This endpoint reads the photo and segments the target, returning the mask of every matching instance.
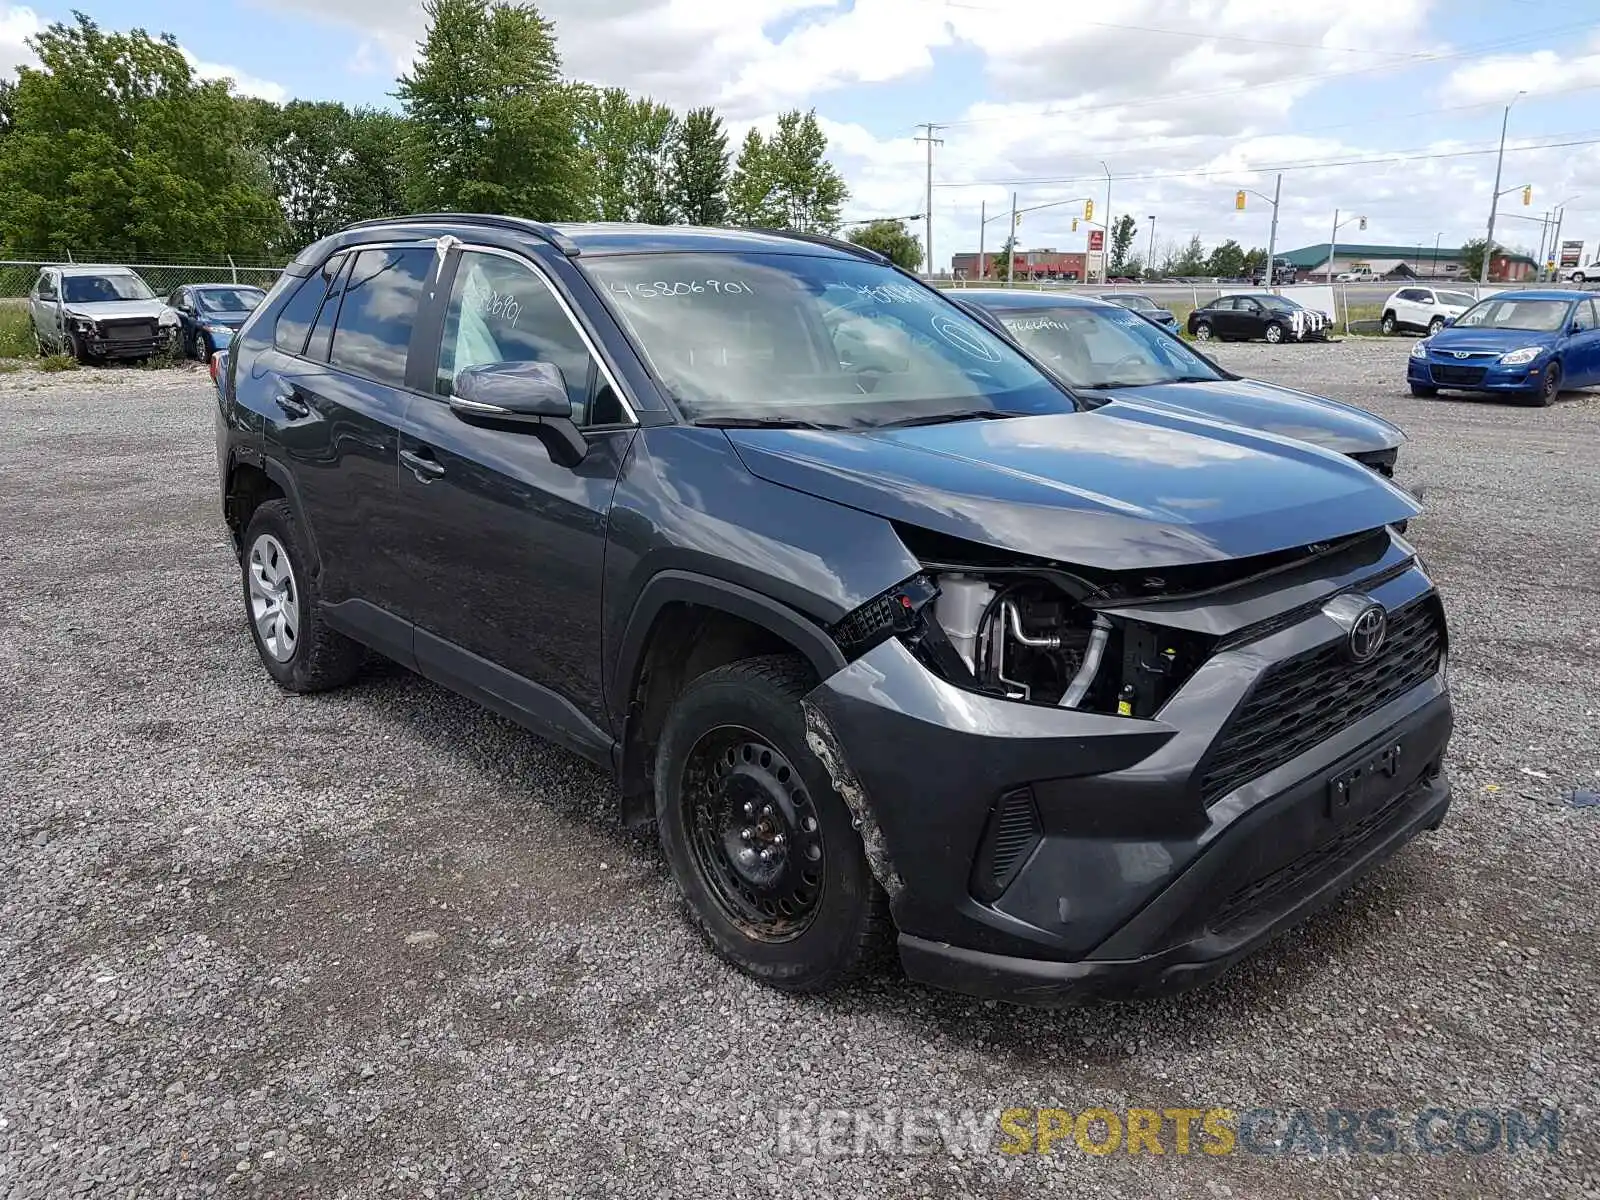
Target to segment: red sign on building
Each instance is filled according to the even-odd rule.
[[[1099,253],[1104,251],[1105,230],[1096,229],[1089,232],[1087,250],[1092,253]]]

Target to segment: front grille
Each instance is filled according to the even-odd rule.
[[[1300,891],[1320,876],[1337,868],[1342,861],[1357,854],[1384,829],[1404,799],[1403,795],[1385,807],[1350,825],[1328,840],[1276,870],[1236,891],[1220,906],[1207,923],[1212,932],[1224,932],[1270,904],[1275,898]]]
[[[1238,787],[1294,759],[1433,676],[1440,668],[1445,638],[1442,606],[1432,593],[1389,614],[1388,633],[1381,651],[1365,664],[1351,661],[1343,639],[1278,663],[1264,674],[1222,733],[1199,774],[1201,794],[1208,807]]]
[[[150,340],[156,338],[156,323],[148,321],[130,321],[105,324],[106,338],[110,341],[126,342]]]
[[[1433,381],[1438,384],[1474,385],[1482,382],[1486,374],[1486,367],[1446,365],[1433,362],[1430,366]]]

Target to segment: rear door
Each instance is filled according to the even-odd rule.
[[[1219,336],[1234,336],[1234,327],[1236,322],[1235,301],[1229,297],[1221,297],[1213,303],[1206,315],[1210,319],[1214,332]]]
[[[437,257],[431,241],[356,247],[332,257],[289,301],[279,319],[270,382],[272,393],[264,430],[267,454],[288,467],[321,564],[320,595],[332,621],[402,661],[410,663],[409,588],[398,554],[409,532],[397,495],[398,432],[410,395],[405,386],[408,359],[419,316],[436,277]]]
[[[439,290],[443,314],[430,347],[431,370],[426,381],[413,373],[412,382],[431,390],[410,400],[401,437],[400,503],[412,526],[403,569],[416,582],[415,643],[418,670],[539,724],[551,735],[584,750],[569,737],[573,729],[601,730],[608,724],[602,695],[603,564],[611,500],[637,425],[633,412],[592,338],[540,263],[502,249],[470,246],[451,252]],[[469,367],[512,361],[543,361],[559,367],[588,449],[576,467],[554,462],[542,441],[525,430],[490,428],[462,420],[448,407],[454,379]]]

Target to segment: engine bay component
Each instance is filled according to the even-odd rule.
[[[965,576],[953,581],[960,591],[948,610],[960,623],[945,626],[958,650],[970,635],[972,672],[979,686],[1022,701],[1076,707],[1091,693],[1112,628],[1108,620],[1081,605],[1050,581],[1023,576],[1003,581],[997,586]],[[935,611],[942,623],[946,615],[944,596],[948,577],[940,576],[941,600]],[[966,622],[981,600],[982,610],[970,627]]]

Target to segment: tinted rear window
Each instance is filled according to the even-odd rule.
[[[303,351],[308,333],[320,306],[327,287],[326,271],[343,262],[342,254],[331,261],[325,269],[306,278],[290,296],[280,312],[275,326],[274,339],[277,348],[286,353],[298,355]]]
[[[397,387],[404,383],[408,348],[426,278],[435,253],[428,247],[365,249],[358,255],[347,282],[329,360],[336,366]]]

